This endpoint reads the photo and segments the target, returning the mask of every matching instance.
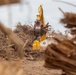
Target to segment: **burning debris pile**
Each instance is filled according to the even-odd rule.
[[[58,38],[54,38],[56,37],[52,38],[58,42],[55,44],[54,43],[49,45],[46,50],[45,53],[45,66],[48,67],[53,68],[57,68],[62,69],[65,73],[67,75],[76,75],[76,43],[74,41],[76,40],[75,36],[73,40],[73,41],[66,38],[66,39],[61,40]],[[66,24],[65,27],[70,29],[71,32],[70,32],[74,37],[76,34],[76,14],[72,13],[64,13],[64,18],[62,19],[61,20],[62,23]]]

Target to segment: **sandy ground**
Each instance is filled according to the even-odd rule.
[[[1,63],[0,61],[0,75],[62,75],[63,71],[62,73],[62,70],[54,69],[46,68],[44,67],[45,61],[42,59],[36,60],[30,61],[32,60],[27,60],[25,57],[24,59],[12,60],[7,60],[3,59],[5,60],[2,59]]]
[[[23,66],[26,73],[26,75],[61,75],[62,74],[62,70],[53,69],[45,68],[44,65],[44,60],[33,61],[25,60],[27,59],[23,60]]]

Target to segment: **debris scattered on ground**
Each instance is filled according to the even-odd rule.
[[[42,59],[44,54],[44,51],[35,51],[35,50],[32,50],[32,43],[34,39],[34,36],[33,36],[34,35],[33,27],[29,25],[22,25],[19,22],[18,25],[16,27],[13,32],[17,35],[24,43],[22,50],[23,50],[23,53],[25,57],[27,57],[27,59],[31,59],[31,60],[33,59],[36,60],[37,58],[39,59],[40,58],[41,58],[42,55]],[[3,33],[2,31],[0,31],[0,45],[2,46],[0,47],[0,56],[6,59],[11,59],[11,58],[14,58],[16,59],[19,58],[16,44],[11,42],[11,40],[8,38],[8,36]],[[40,57],[38,58],[38,57]]]

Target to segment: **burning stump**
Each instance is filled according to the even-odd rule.
[[[55,38],[55,40],[59,43],[55,44],[50,44],[47,48],[45,52],[45,67],[48,67],[54,69],[62,69],[65,73],[65,75],[76,75],[76,46],[72,41],[66,40],[62,40]]]

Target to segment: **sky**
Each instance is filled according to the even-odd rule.
[[[14,28],[17,24],[19,22],[21,22],[23,24],[30,24],[34,25],[34,21],[36,20],[36,16],[38,13],[38,8],[41,3],[43,5],[44,15],[45,23],[49,22],[50,26],[51,25],[54,30],[58,30],[62,32],[64,32],[66,30],[60,22],[60,20],[63,16],[63,15],[58,8],[60,7],[64,12],[74,12],[75,14],[76,10],[76,7],[74,7],[70,5],[59,2],[55,2],[59,0],[22,0],[22,5],[20,4],[14,4],[10,5],[10,8],[8,5],[2,6],[0,6],[0,21],[8,27],[10,28]],[[74,4],[76,4],[76,0],[61,0],[59,1],[64,1]],[[9,13],[10,10],[11,13]]]

